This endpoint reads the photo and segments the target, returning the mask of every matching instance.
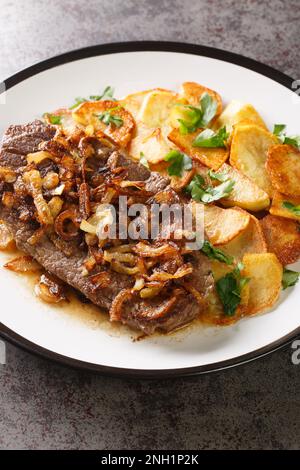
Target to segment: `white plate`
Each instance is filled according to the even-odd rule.
[[[88,312],[82,321],[77,314],[48,306],[36,300],[24,279],[0,268],[1,304],[1,318],[0,333],[6,338],[32,351],[68,364],[121,376],[169,376],[193,374],[228,367],[250,360],[274,350],[293,338],[300,331],[299,298],[300,284],[287,292],[273,311],[254,318],[244,320],[233,326],[224,328],[203,328],[197,325],[170,336],[157,336],[136,342],[123,330],[109,328],[105,322],[100,324]],[[252,103],[258,110],[271,129],[274,123],[286,123],[290,134],[299,132],[299,98],[291,89],[292,80],[273,69],[243,57],[206,47],[171,43],[130,43],[98,46],[65,54],[29,68],[6,81],[7,93],[0,96],[0,134],[11,124],[25,123],[40,116],[45,112],[73,103],[75,97],[96,94],[107,85],[113,86],[118,96],[153,87],[177,89],[182,81],[195,81],[219,91],[225,102],[235,99]],[[0,260],[2,265],[5,258],[3,254]]]

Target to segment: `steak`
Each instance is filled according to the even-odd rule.
[[[133,281],[131,276],[109,269],[110,283],[96,290],[90,276],[83,275],[83,266],[87,256],[87,249],[82,243],[78,243],[70,253],[66,253],[52,238],[46,234],[37,243],[33,244],[28,241],[37,229],[37,224],[31,221],[27,222],[20,219],[20,213],[18,207],[9,208],[0,203],[0,218],[6,222],[13,234],[18,248],[30,255],[40,263],[46,270],[77,290],[98,306],[109,311],[120,292],[130,292],[133,286]],[[190,322],[197,317],[206,306],[205,302],[201,305],[191,291],[184,290],[179,284],[171,303],[167,292],[158,295],[151,299],[142,299],[135,295],[130,294],[122,309],[122,314],[119,320],[133,328],[141,330],[148,335],[156,330],[167,332],[178,328]],[[22,167],[27,165],[26,154],[36,152],[52,140],[56,132],[56,128],[37,120],[29,124],[17,126],[10,126],[3,137],[0,155],[0,166],[12,169],[18,173],[22,173]],[[155,195],[169,186],[169,180],[157,173],[151,172],[143,166],[132,162],[124,152],[94,141],[93,145],[97,156],[98,166],[96,170],[99,174],[107,168],[111,171],[117,168],[124,167],[127,172],[127,180],[144,182],[144,190]],[[194,286],[204,299],[213,285],[213,281],[208,258],[200,252],[193,252],[188,255],[190,264],[194,269],[185,279],[190,286]],[[107,266],[101,266],[96,272],[108,271]]]

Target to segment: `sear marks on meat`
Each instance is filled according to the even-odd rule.
[[[35,258],[45,269],[79,291],[88,299],[100,307],[110,311],[114,300],[123,290],[132,292],[123,306],[120,321],[147,334],[151,334],[156,330],[168,332],[183,326],[199,316],[202,310],[206,308],[205,301],[201,304],[190,289],[185,289],[184,284],[176,281],[172,290],[165,289],[152,299],[142,298],[133,290],[133,280],[131,276],[110,269],[104,265],[99,265],[94,275],[104,271],[109,271],[110,282],[105,284],[99,289],[95,288],[95,282],[92,282],[93,276],[83,275],[83,267],[88,255],[86,246],[79,237],[77,246],[68,252],[58,243],[54,243],[53,233],[43,235],[34,245],[30,241],[37,229],[36,222],[21,220],[17,208],[6,208],[0,201],[0,218],[6,221],[14,235],[18,248]],[[89,167],[93,169],[93,177],[110,174],[117,168],[126,168],[126,179],[132,181],[144,181],[144,191],[152,194],[152,198],[169,186],[169,180],[141,165],[132,162],[123,151],[118,151],[112,146],[108,147],[95,139],[91,138],[81,146],[87,149],[87,145],[92,145],[94,153],[91,159],[88,155],[86,160]],[[41,144],[50,141],[54,137],[56,130],[53,126],[46,125],[39,121],[35,121],[27,125],[21,126],[10,126],[3,137],[0,155],[0,166],[14,169],[19,172],[27,165],[26,154],[39,151]],[[185,279],[185,283],[194,286],[203,299],[212,288],[213,284],[209,260],[199,252],[194,252],[189,255],[189,261],[193,267],[193,272]],[[176,266],[169,270],[175,272]]]

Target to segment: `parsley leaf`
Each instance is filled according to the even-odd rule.
[[[61,121],[62,117],[58,115],[50,114],[47,113],[43,116],[47,116],[47,117],[49,120],[51,124],[56,125],[61,125]]]
[[[249,282],[250,278],[242,277],[241,274],[241,270],[243,269],[243,265],[240,262],[235,269],[231,272],[227,274],[216,282],[216,289],[219,297],[223,305],[224,312],[226,316],[233,316],[236,312],[236,310],[241,301],[241,292],[245,285]]]
[[[149,169],[149,165],[148,161],[143,152],[140,152],[140,164],[141,164],[145,167]]]
[[[300,205],[297,205],[297,206],[290,202],[286,201],[285,200],[282,204],[283,207],[287,209],[292,213],[298,217],[300,217]]]
[[[164,158],[165,161],[170,162],[170,164],[168,168],[168,172],[169,176],[175,176],[182,177],[184,171],[190,170],[192,167],[192,162],[190,158],[186,155],[177,150],[171,150]]]
[[[286,136],[285,131],[286,129],[286,125],[282,124],[274,124],[273,134],[277,136],[281,142],[281,143],[291,145],[297,148],[298,149],[300,149],[300,135],[290,136]]]
[[[89,100],[85,99],[87,98],[80,97],[76,97],[75,99],[75,103],[69,108],[70,110],[74,109],[81,104]]]
[[[228,196],[231,192],[235,183],[235,182],[229,179],[221,184],[215,187],[209,186],[205,187],[205,182],[202,176],[198,175],[195,175],[187,187],[186,186],[186,191],[190,193],[192,198],[195,200],[200,201],[204,203],[210,203],[217,200]]]
[[[206,92],[201,96],[200,103],[202,113],[202,117],[200,125],[204,127],[206,127],[213,118],[215,116],[217,109],[217,102]]]
[[[201,250],[208,258],[217,260],[230,266],[233,262],[233,257],[226,254],[226,253],[219,249],[214,247],[209,241],[205,240],[204,242]]]
[[[100,121],[102,121],[105,125],[109,125],[111,124],[119,128],[120,127],[122,126],[124,122],[122,118],[119,116],[112,114],[111,115],[112,111],[115,111],[121,108],[118,107],[114,107],[116,108],[112,108],[104,112],[97,115],[96,115]]]
[[[282,285],[284,291],[286,288],[294,286],[299,280],[300,273],[284,268],[284,270],[282,280]]]
[[[95,101],[106,100],[115,101],[114,94],[114,88],[110,87],[112,86],[107,86],[104,90],[101,95],[92,95],[88,98],[90,98],[90,100]]]
[[[69,108],[70,110],[74,109],[81,104],[88,101],[97,101],[104,100],[115,101],[115,99],[113,96],[114,92],[114,88],[110,87],[112,86],[107,86],[102,93],[103,94],[97,95],[91,95],[90,94],[89,99],[81,97],[79,97],[75,98],[75,103]]]
[[[193,147],[219,148],[225,148],[226,146],[226,142],[230,134],[226,132],[226,128],[225,126],[222,128],[216,133],[210,129],[206,129],[199,134],[195,139],[193,142]]]
[[[213,180],[218,180],[216,181],[224,182],[228,180],[228,175],[225,173],[219,172],[221,173],[216,173],[212,170],[210,169],[208,172],[208,176]]]
[[[276,124],[274,125],[273,134],[276,136],[280,138],[283,136],[284,136],[284,132],[286,128],[286,125],[282,124]]]
[[[181,134],[187,134],[195,131],[201,127],[206,127],[216,114],[217,108],[217,102],[206,92],[202,94],[200,99],[199,106],[185,105],[177,105],[182,107],[183,118],[178,119],[179,123],[179,130]]]

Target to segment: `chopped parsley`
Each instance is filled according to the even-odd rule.
[[[110,86],[107,86],[102,93],[103,94],[97,95],[91,95],[87,98],[79,97],[75,98],[75,103],[69,108],[70,110],[74,109],[81,104],[85,102],[92,101],[97,101],[104,100],[115,101],[115,98],[113,97],[114,93],[114,89]]]
[[[171,150],[164,158],[165,161],[170,162],[170,164],[167,171],[168,171],[169,176],[175,176],[182,177],[184,171],[189,171],[192,167],[192,160],[186,155],[177,150]]]
[[[218,180],[216,181],[224,182],[228,180],[228,176],[227,174],[222,172],[218,173],[216,173],[212,170],[210,169],[208,172],[208,176],[213,180]]]
[[[216,289],[224,310],[224,314],[227,316],[233,316],[236,312],[236,310],[239,305],[241,301],[241,293],[244,286],[248,283],[250,279],[245,277],[241,277],[241,270],[243,269],[243,265],[240,262],[235,269],[231,272],[227,274],[216,282]]]
[[[227,255],[226,253],[219,249],[214,247],[209,241],[205,240],[201,249],[201,250],[208,258],[217,260],[228,265],[232,264],[234,260],[232,256]]]
[[[186,190],[191,196],[194,200],[203,202],[204,203],[210,203],[225,197],[229,196],[229,195],[233,189],[235,182],[229,179],[217,186],[206,186],[204,178],[200,175],[195,175],[189,184],[186,188]]]
[[[206,129],[199,134],[194,140],[192,145],[194,147],[217,148],[225,148],[226,146],[226,142],[229,136],[229,132],[228,134],[224,125],[218,132],[214,132],[214,131],[210,129]]]
[[[45,113],[44,116],[48,118],[49,122],[54,125],[61,125],[61,121],[62,117],[61,116],[48,113]]]
[[[286,128],[286,125],[282,124],[274,124],[273,134],[277,136],[281,142],[281,143],[291,145],[297,148],[298,149],[300,149],[300,135],[290,136],[286,136],[285,132]]]
[[[282,287],[284,291],[286,288],[294,286],[299,280],[300,273],[284,268],[282,280]]]
[[[283,207],[288,210],[292,213],[298,217],[300,217],[300,205],[297,205],[297,206],[290,202],[286,201],[285,200],[282,204]]]
[[[179,123],[179,129],[181,134],[187,134],[195,131],[201,127],[206,127],[216,114],[217,108],[217,102],[206,92],[202,94],[200,99],[199,106],[183,105],[177,105],[182,107],[182,113],[184,118],[178,119]]]
[[[124,122],[122,118],[120,116],[113,114],[112,115],[112,111],[116,111],[121,108],[119,107],[114,107],[102,113],[96,115],[100,121],[101,121],[106,125],[113,125],[119,128],[120,127],[122,126]]]

